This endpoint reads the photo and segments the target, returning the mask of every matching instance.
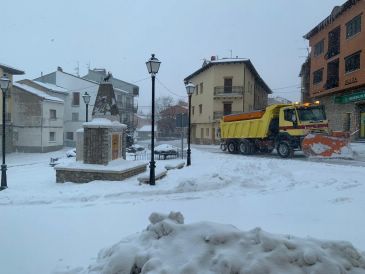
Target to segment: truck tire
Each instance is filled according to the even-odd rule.
[[[226,143],[222,143],[220,144],[220,148],[222,151],[226,151],[227,149],[227,144]]]
[[[239,152],[244,155],[248,155],[251,154],[251,146],[250,142],[246,140],[242,140],[239,144]]]
[[[232,141],[231,141],[227,143],[227,148],[229,153],[233,153],[231,154],[237,153],[237,150],[236,143]]]
[[[284,158],[288,158],[293,156],[293,150],[289,143],[286,141],[281,141],[277,146],[277,151],[280,157]]]

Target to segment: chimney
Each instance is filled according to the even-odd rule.
[[[58,66],[57,69],[57,71],[63,72],[63,71],[62,67]]]
[[[215,61],[216,60],[216,56],[211,56],[211,61]]]

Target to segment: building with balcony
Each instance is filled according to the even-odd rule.
[[[185,83],[192,82],[196,87],[195,92],[192,96],[191,120],[192,124],[191,131],[191,139],[193,143],[204,144],[214,144],[219,142],[219,122],[223,115],[239,113],[262,109],[267,106],[267,100],[268,96],[272,91],[260,76],[249,59],[234,58],[228,59],[217,59],[213,56],[210,61],[205,61],[202,67],[184,79]]]
[[[365,1],[357,0],[348,0],[343,5],[334,7],[330,15],[321,22],[306,34],[304,38],[308,39],[311,50],[310,57],[309,82],[309,97],[313,100],[319,100],[325,106],[330,129],[335,130],[343,130],[355,132],[354,138],[365,138],[365,30],[364,19],[365,5]]]
[[[10,152],[14,150],[13,133],[13,119],[14,109],[13,95],[12,97],[13,91],[13,75],[23,75],[25,72],[19,69],[0,63],[0,77],[5,76],[9,78],[11,82],[10,83],[9,89],[6,96],[6,111],[5,118],[6,128],[5,133],[6,139],[5,137],[6,142],[5,146],[6,148],[6,152]],[[2,113],[3,97],[1,94],[0,99],[0,125],[1,123],[0,132],[2,136],[2,119],[3,121]],[[1,145],[0,151],[3,149]]]

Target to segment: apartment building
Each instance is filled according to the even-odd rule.
[[[82,125],[86,120],[86,106],[81,96],[87,92],[91,97],[89,105],[88,120],[92,120],[92,110],[95,103],[96,96],[99,88],[99,83],[90,80],[84,79],[69,73],[63,71],[62,67],[58,67],[56,71],[42,76],[32,80],[40,85],[42,85],[50,87],[52,85],[51,89],[55,90],[55,85],[61,91],[65,91],[65,95],[60,92],[57,95],[55,92],[54,96],[58,97],[64,101],[64,135],[63,142],[65,146],[74,147],[76,146],[76,131],[82,127]]]
[[[42,87],[35,84],[30,80],[25,80],[13,84],[13,98],[16,108],[13,117],[13,129],[14,141],[13,145],[16,151],[27,152],[46,152],[60,150],[63,146],[63,126],[64,104],[64,100],[52,95],[57,95],[57,93],[53,94],[49,89],[46,90]],[[33,86],[28,83],[33,83]]]
[[[184,83],[191,82],[196,86],[195,92],[192,96],[191,137],[192,143],[203,144],[212,144],[219,143],[219,122],[223,115],[246,112],[266,108],[268,95],[272,93],[272,91],[260,76],[249,59],[231,58],[218,59],[213,56],[210,61],[205,61],[202,67],[194,72],[184,79]]]
[[[6,126],[5,132],[6,140],[5,146],[6,148],[6,152],[10,152],[14,150],[13,139],[13,120],[14,106],[12,93],[13,89],[13,75],[23,75],[25,72],[19,69],[0,63],[0,77],[5,76],[10,79],[10,84],[9,89],[7,93],[6,100],[5,104],[6,104],[5,122]],[[2,113],[3,97],[1,94],[0,99],[0,123],[1,125],[0,130],[0,134],[1,132],[0,138],[2,138]],[[2,147],[1,145],[0,150],[2,152]]]
[[[364,21],[365,1],[359,0],[348,0],[343,5],[334,7],[330,15],[321,22],[306,34],[304,38],[308,39],[311,50],[310,57],[310,80],[309,95],[312,100],[320,100],[325,107],[331,130],[344,130],[355,132],[354,137],[364,139],[365,135],[365,29]]]

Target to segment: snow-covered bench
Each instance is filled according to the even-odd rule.
[[[182,161],[182,162],[177,163],[173,164],[169,164],[165,165],[166,170],[176,169],[180,169],[184,167],[185,166],[185,162]]]
[[[149,184],[148,183],[150,182],[150,178],[149,173],[146,173],[137,178],[137,180],[141,183]],[[167,175],[167,170],[162,170],[164,171],[155,171],[155,180],[158,180],[162,178]]]

